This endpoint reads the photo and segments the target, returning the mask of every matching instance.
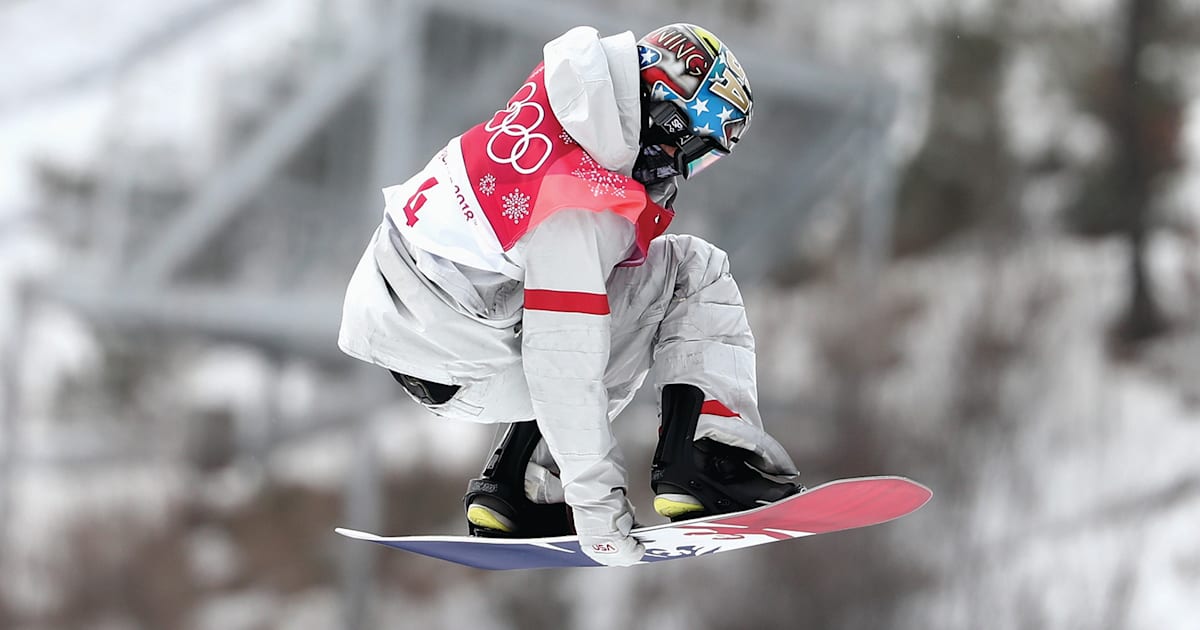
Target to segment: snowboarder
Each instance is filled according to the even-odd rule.
[[[796,493],[800,487],[765,475],[789,477],[797,473],[785,449],[763,429],[757,406],[754,341],[725,253],[699,237],[662,234],[672,219],[677,177],[688,179],[733,150],[752,121],[752,94],[742,66],[715,35],[698,26],[672,23],[636,41],[630,32],[603,38],[591,27],[576,27],[544,46],[544,61],[492,118],[454,138],[406,183],[385,189],[386,213],[349,282],[338,343],[344,353],[386,368],[412,397],[440,417],[509,425],[479,479],[471,480],[464,501],[472,535],[528,537],[577,533],[585,553],[603,565],[629,565],[641,559],[645,548],[628,533],[635,526],[622,453],[609,427],[652,370],[660,402],[660,440],[651,465],[656,512],[673,519],[743,510]]]

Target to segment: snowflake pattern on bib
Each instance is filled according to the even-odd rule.
[[[481,193],[487,196],[491,196],[494,193],[496,185],[496,179],[494,175],[490,173],[487,173],[480,179],[478,188]]]
[[[626,178],[601,166],[585,152],[581,154],[579,166],[571,174],[586,181],[592,194],[597,197],[604,195],[625,198],[626,192],[624,185]]]
[[[502,214],[516,223],[528,215],[530,211],[529,206],[530,197],[521,192],[518,188],[502,197],[503,209]]]

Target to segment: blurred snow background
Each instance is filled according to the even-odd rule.
[[[623,2],[601,12],[580,1],[415,2],[255,0],[139,1],[13,0],[0,9],[0,317],[0,628],[51,628],[699,628],[1191,628],[1200,610],[1200,377],[1200,9],[1185,0],[1076,0],[1060,3],[930,0]],[[396,534],[461,532],[460,493],[485,460],[491,428],[438,423],[397,393],[384,373],[339,357],[333,344],[343,283],[378,217],[377,185],[397,181],[447,138],[494,110],[539,56],[540,43],[578,22],[638,32],[675,19],[708,25],[738,50],[759,92],[758,132],[735,161],[683,190],[680,225],[731,249],[758,338],[764,416],[813,484],[849,474],[907,474],[935,488],[935,502],[896,524],[759,550],[629,571],[477,572],[337,539],[331,528],[342,525]],[[641,398],[620,421],[644,517],[651,515],[644,466],[654,445],[654,400]]]

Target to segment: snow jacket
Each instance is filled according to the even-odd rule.
[[[576,510],[576,527],[602,535],[619,529],[615,519],[625,513],[625,472],[608,422],[620,405],[608,400],[604,379],[612,339],[606,281],[618,266],[641,264],[650,239],[662,233],[672,217],[629,175],[639,150],[640,100],[636,43],[631,32],[601,39],[593,28],[580,27],[545,45],[545,59],[502,110],[450,143],[407,183],[386,189],[387,212],[349,285],[338,345],[350,355],[405,374],[462,387],[458,396],[433,412],[485,423],[536,419],[561,473],[567,500]]]

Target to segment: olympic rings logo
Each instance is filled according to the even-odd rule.
[[[524,175],[529,175],[539,170],[550,156],[553,146],[549,138],[545,135],[533,131],[544,121],[545,113],[540,104],[529,101],[536,94],[537,86],[532,82],[527,82],[517,92],[517,96],[528,87],[529,93],[522,98],[511,101],[506,109],[498,111],[484,127],[486,131],[493,132],[486,146],[487,155],[498,164],[510,164],[514,170]],[[518,162],[528,153],[535,141],[544,145],[544,150],[534,166],[528,167],[523,166]],[[508,155],[504,157],[495,154],[494,144],[501,135],[516,139],[509,149]],[[536,120],[529,126],[516,122],[526,108],[532,108],[536,115]],[[505,115],[497,123],[497,117],[501,114]]]

